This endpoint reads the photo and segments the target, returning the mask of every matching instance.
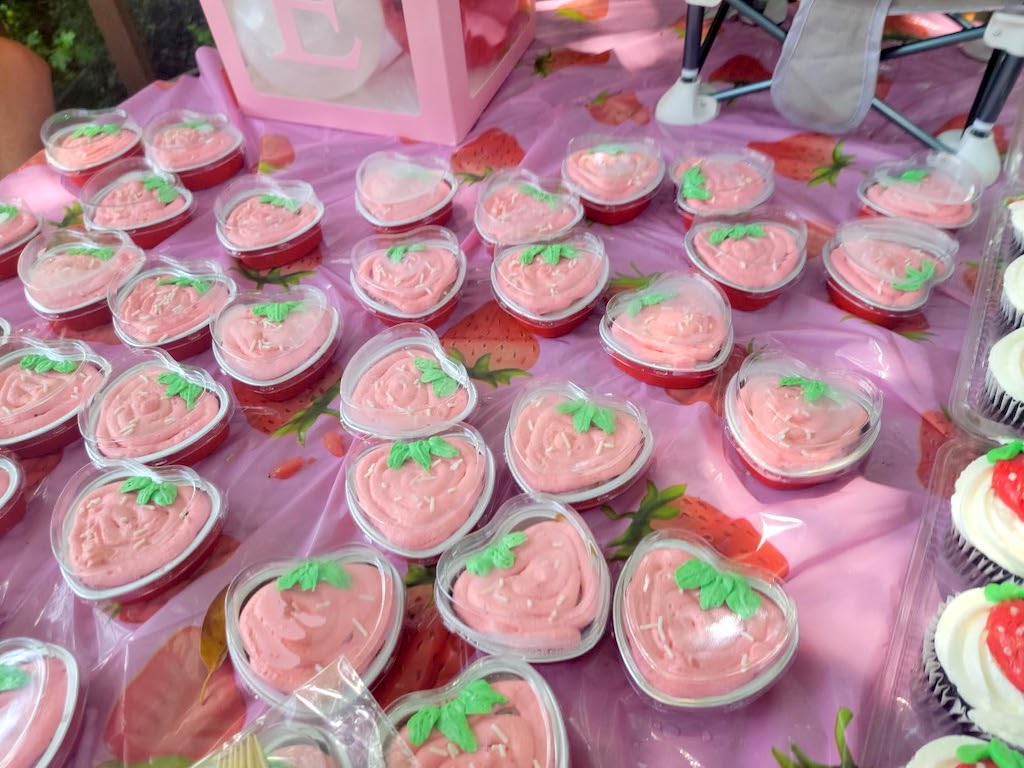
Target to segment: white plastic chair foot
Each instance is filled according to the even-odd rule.
[[[719,102],[711,96],[701,91],[701,84],[699,80],[688,82],[679,79],[659,98],[655,113],[657,121],[670,125],[695,125],[709,122],[717,116],[719,111]]]
[[[994,137],[991,133],[983,137],[975,136],[968,130],[962,136],[956,152],[957,157],[967,162],[978,174],[983,184],[988,187],[998,179],[1001,167],[1001,160]]]

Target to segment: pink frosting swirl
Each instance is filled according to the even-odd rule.
[[[706,158],[690,158],[680,161],[672,175],[679,185],[685,173],[693,165],[698,165],[706,180],[705,186],[710,195],[709,199],[701,199],[692,197],[682,198],[688,208],[698,213],[711,213],[746,210],[756,204],[763,195],[768,186],[768,181],[760,170],[750,163],[738,158],[712,155]]]
[[[95,252],[105,256],[106,249],[98,246],[69,243],[57,246],[41,254],[29,268],[29,272],[24,276],[25,290],[29,297],[49,311],[57,311],[75,308],[100,300],[104,300],[109,288],[122,284],[140,265],[144,258],[140,250],[128,247],[116,248],[108,260],[89,252],[95,248],[100,249]]]
[[[90,363],[79,363],[75,371],[69,374],[52,371],[42,373],[22,368],[19,356],[0,368],[0,439],[7,440],[24,436],[58,423],[80,408],[99,390],[103,383],[103,377],[99,368]]]
[[[174,199],[166,203],[159,201],[157,189],[146,189],[142,179],[132,178],[117,182],[107,191],[91,202],[95,208],[91,215],[92,222],[99,227],[114,229],[132,229],[161,222],[181,212],[186,208],[188,201],[186,197],[180,190]]]
[[[36,217],[24,208],[18,208],[14,214],[0,212],[0,253],[9,248],[25,240],[36,228],[38,223]],[[0,201],[1,210],[4,202]]]
[[[968,193],[961,185],[945,174],[932,171],[919,182],[889,180],[871,185],[865,191],[866,197],[881,210],[892,216],[908,218],[943,228],[953,228],[966,224],[974,215],[974,204],[968,201]]]
[[[845,240],[828,254],[828,263],[834,273],[850,288],[873,303],[885,308],[902,308],[919,304],[931,286],[927,283],[917,290],[898,290],[895,285],[906,279],[908,269],[920,270],[927,261],[935,266],[935,279],[940,279],[945,273],[945,265],[932,255],[920,249],[886,240],[866,239]]]
[[[356,282],[371,298],[400,312],[409,315],[425,313],[436,307],[456,282],[459,270],[459,263],[455,254],[447,248],[430,246],[420,250],[408,250],[396,261],[388,256],[389,249],[381,249],[371,254],[361,262],[355,272]]]
[[[229,211],[222,231],[229,243],[241,249],[258,249],[286,241],[308,230],[320,216],[320,212],[316,206],[311,203],[302,203],[294,212],[286,207],[260,201],[265,195],[278,196],[270,190],[259,192],[236,203]]]
[[[709,238],[712,232],[724,225],[707,225],[695,233],[694,246],[697,253],[708,269],[725,282],[754,291],[769,289],[787,281],[801,265],[801,253],[795,234],[788,227],[762,223],[764,235],[729,238],[718,244],[712,244]]]
[[[628,203],[648,193],[663,170],[660,159],[645,152],[627,149],[605,148],[599,145],[574,152],[566,159],[566,171],[570,180],[579,187],[582,193],[589,198],[608,203]]]
[[[2,500],[9,490],[11,486],[12,477],[6,468],[0,467],[0,500]],[[0,510],[2,510],[3,506],[0,506]]]
[[[178,277],[174,272],[142,278],[136,282],[117,308],[117,318],[122,331],[136,341],[149,344],[161,342],[179,337],[197,327],[208,323],[227,301],[230,293],[222,281],[206,278],[197,278],[205,281],[206,289],[202,294],[195,286],[177,284],[170,282]]]
[[[5,768],[34,768],[53,740],[62,719],[67,699],[67,670],[63,662],[53,657],[46,657],[44,661],[46,672],[45,682],[40,692],[38,679],[31,679],[25,686],[0,693],[0,743],[5,745]],[[25,665],[21,670],[34,678],[37,673],[35,665]],[[12,754],[9,750],[9,745],[17,741],[17,746]]]
[[[507,299],[520,308],[534,315],[545,315],[563,311],[593,292],[601,278],[603,271],[603,262],[598,254],[587,250],[578,250],[575,258],[561,258],[553,265],[537,257],[528,265],[519,260],[524,248],[518,248],[504,256],[497,267],[496,278],[498,289]]]
[[[256,381],[272,381],[285,376],[302,367],[317,355],[329,339],[334,324],[332,310],[315,302],[307,301],[290,311],[281,323],[253,314],[251,305],[235,304],[224,311],[217,323],[217,342],[228,366],[237,374]]]
[[[240,144],[239,138],[230,131],[218,128],[209,122],[194,126],[181,122],[168,125],[157,132],[150,145],[154,157],[161,167],[172,172],[190,169],[216,161],[234,151]]]
[[[150,574],[179,557],[196,539],[209,519],[212,509],[211,498],[205,493],[187,486],[179,486],[175,501],[167,507],[151,502],[144,505],[137,504],[135,492],[121,493],[122,480],[92,489],[78,501],[71,513],[73,520],[66,544],[69,569],[80,583],[95,589],[108,589],[132,583]]]
[[[615,317],[610,327],[610,335],[631,357],[646,363],[678,369],[688,369],[709,363],[719,355],[728,335],[729,327],[728,318],[720,306],[698,296],[692,296],[686,301],[677,301],[672,297],[660,303],[645,307],[636,315],[621,310]]]
[[[102,133],[91,137],[85,136],[72,137],[80,126],[71,126],[53,140],[46,151],[58,165],[70,170],[86,169],[114,159],[128,152],[141,140],[140,134],[128,128],[122,127],[114,134]]]
[[[496,243],[512,243],[541,238],[563,231],[572,224],[578,213],[568,200],[556,194],[548,201],[547,193],[528,183],[521,181],[511,181],[490,189],[481,204],[485,215],[484,220],[480,222],[482,234]],[[526,190],[540,192],[544,199],[535,194],[530,194]]]

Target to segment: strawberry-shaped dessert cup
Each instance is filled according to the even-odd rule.
[[[438,158],[413,158],[399,153],[386,151],[374,153],[365,158],[357,170],[355,203],[357,211],[379,234],[398,234],[429,225],[444,225],[451,216],[455,194],[459,185],[446,160]]]
[[[206,114],[185,110],[172,110],[156,117],[145,127],[144,140],[146,157],[155,168],[177,175],[188,190],[206,189],[228,180],[243,168],[245,160],[241,134],[223,114]]]

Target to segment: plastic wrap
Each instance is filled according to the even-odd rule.
[[[48,165],[79,187],[93,175],[121,158],[142,154],[142,130],[122,108],[93,110],[79,109],[67,110],[54,114],[43,123],[40,132]]]
[[[395,152],[377,152],[366,157],[356,171],[356,209],[379,234],[396,234],[424,226],[445,224],[452,214],[454,196],[460,186],[447,161],[440,158],[414,158]]]
[[[566,188],[560,179],[541,178],[527,170],[504,170],[491,176],[481,188],[474,213],[474,223],[481,238],[490,245],[515,245],[554,240],[566,235],[583,217],[583,208],[576,194]]]
[[[146,157],[155,168],[178,175],[182,183],[190,190],[204,189],[224,182],[242,169],[245,160],[241,133],[224,114],[204,114],[185,109],[169,111],[157,116],[146,126],[144,137]]]

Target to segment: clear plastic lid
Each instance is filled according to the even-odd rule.
[[[221,491],[188,468],[177,466],[154,469],[132,462],[118,462],[103,470],[89,464],[77,472],[66,485],[55,503],[50,528],[51,547],[67,584],[78,597],[93,601],[116,600],[122,596],[138,593],[157,582],[169,579],[222,527],[226,509]]]
[[[414,321],[432,314],[445,305],[461,290],[466,278],[466,260],[456,236],[448,229],[431,226],[396,235],[376,235],[361,240],[352,248],[350,281],[357,298],[371,310],[404,320]]]
[[[564,236],[582,219],[583,209],[577,196],[563,185],[560,179],[543,179],[526,170],[516,169],[499,172],[488,179],[480,191],[474,214],[474,223],[481,237],[490,244],[513,245],[552,240]]]
[[[575,504],[603,496],[627,485],[646,467],[653,453],[654,439],[643,411],[631,402],[610,396],[594,394],[572,382],[538,380],[528,383],[513,405],[505,436],[505,452],[509,468],[518,485],[529,493],[547,494],[565,504]]]
[[[68,651],[59,646],[24,637],[16,637],[0,641],[0,743],[5,746],[0,758],[0,768],[27,766],[46,768],[52,764],[69,734],[78,709],[82,685],[76,660]]]
[[[702,272],[713,280],[745,292],[757,294],[774,292],[794,281],[801,273],[806,263],[807,228],[804,219],[789,210],[772,206],[761,206],[745,214],[726,217],[713,215],[695,218],[685,237],[685,246],[691,262]]]
[[[602,134],[586,134],[571,139],[561,167],[562,180],[580,197],[604,205],[624,205],[646,197],[660,185],[665,175],[666,167],[657,143],[649,138],[633,140]]]
[[[438,157],[414,158],[393,151],[384,151],[371,154],[362,161],[356,172],[356,207],[360,214],[372,224],[383,227],[404,226],[429,217],[451,202],[458,188],[458,182],[446,160]]]
[[[423,765],[434,764],[470,765],[472,758],[454,761],[464,753],[480,756],[480,765],[509,765],[507,754],[515,755],[516,765],[567,768],[570,764],[568,739],[558,702],[544,679],[525,662],[502,656],[488,656],[479,659],[465,669],[449,684],[441,688],[411,693],[401,697],[386,709],[387,718],[397,731],[397,736]],[[457,742],[440,731],[436,724],[428,730],[417,728],[415,734],[410,733],[409,722],[417,713],[441,708],[452,702],[459,702],[481,712],[458,717]],[[385,767],[405,766],[404,750],[385,742]],[[448,707],[445,711],[465,711],[465,707]],[[436,757],[445,754],[444,763],[438,763]]]
[[[642,540],[627,561],[615,589],[613,614],[616,641],[631,680],[641,691],[660,704],[678,709],[706,709],[735,706],[748,702],[772,684],[785,671],[796,653],[799,632],[796,606],[773,575],[726,559],[701,541],[655,532]]]
[[[351,768],[351,763],[344,747],[338,738],[328,730],[313,725],[296,722],[276,724],[267,728],[259,734],[259,740],[263,746],[270,768]]]
[[[912,312],[925,304],[934,288],[951,277],[955,268],[954,258],[959,246],[957,241],[937,228],[913,220],[877,218],[851,221],[841,225],[822,250],[823,260],[829,277],[858,299],[870,305],[899,312]]]
[[[13,197],[1,197],[0,202],[0,256],[26,243],[40,232],[41,220],[27,205],[21,198]]]
[[[748,357],[727,387],[724,401],[727,426],[739,449],[756,464],[782,478],[804,479],[830,475],[856,463],[871,449],[879,433],[883,395],[871,381],[851,371],[816,370],[782,351],[766,351]]]
[[[200,113],[185,109],[167,111],[156,117],[146,127],[144,137],[146,156],[155,167],[173,173],[192,170],[213,164],[236,151],[241,145],[243,138],[239,130],[221,113]]]
[[[43,341],[24,336],[13,336],[0,352],[0,448],[18,445],[45,433],[79,414],[107,381],[112,367],[105,359],[95,354],[89,346],[77,340]]]
[[[141,139],[142,130],[122,108],[93,110],[72,109],[59,112],[49,117],[42,125],[40,133],[48,163],[58,169],[67,172],[82,172],[110,161],[132,150]]]
[[[664,273],[644,288],[619,293],[610,300],[599,328],[601,340],[608,350],[647,367],[672,373],[709,371],[720,367],[731,353],[734,337],[731,308],[720,288],[700,275],[684,273]]]
[[[252,386],[272,386],[289,380],[306,370],[327,354],[342,333],[340,314],[321,290],[311,286],[296,286],[289,290],[240,291],[216,316],[212,324],[213,352],[220,367],[233,378]]]
[[[0,316],[0,346],[7,343],[8,339],[11,335],[11,324],[5,319]]]
[[[193,194],[183,186],[176,175],[156,168],[145,159],[136,157],[120,160],[103,169],[90,178],[82,188],[81,197],[85,225],[92,230],[124,230],[131,231],[161,223],[186,213],[193,207]]]
[[[258,174],[240,177],[228,185],[215,199],[214,208],[217,221],[217,236],[224,248],[234,252],[256,251],[281,245],[298,237],[321,222],[325,208],[311,185],[305,182],[277,180],[267,176]]]
[[[985,187],[972,167],[956,156],[945,152],[922,152],[903,160],[885,162],[875,167],[861,183],[858,193],[863,204],[887,216],[912,219],[941,228],[954,229],[971,223],[976,219],[979,210],[978,201]]]
[[[187,336],[211,324],[214,316],[237,294],[237,286],[234,280],[227,276],[216,262],[206,261],[180,262],[168,256],[160,256],[147,263],[148,268],[107,294],[115,330],[120,339],[129,346],[145,348],[166,344]]]
[[[341,420],[349,430],[386,439],[416,439],[441,432],[468,418],[477,404],[477,391],[463,365],[447,355],[435,333],[426,326],[406,322],[376,335],[355,352],[341,378]]]
[[[725,215],[743,213],[765,202],[774,192],[773,163],[769,157],[757,151],[745,148],[729,148],[707,143],[686,144],[671,171],[672,178],[677,186],[677,205],[686,213]]]
[[[84,232],[68,229],[57,229],[39,234],[26,245],[19,258],[18,274],[23,284],[26,298],[33,309],[42,314],[64,314],[85,308],[105,299],[110,290],[116,290],[140,270],[145,260],[145,254],[122,232]]]
[[[352,517],[369,539],[378,546],[412,560],[433,560],[475,527],[488,507],[494,487],[495,471],[493,455],[478,431],[465,424],[423,440],[375,443],[351,454],[346,466],[346,498]]]
[[[435,600],[444,623],[474,646],[488,653],[506,654],[531,662],[554,662],[575,658],[591,650],[604,634],[611,603],[611,587],[608,567],[600,548],[584,520],[569,507],[549,497],[520,495],[504,503],[487,525],[457,542],[443,554],[436,571]]]
[[[116,460],[133,460],[143,464],[157,463],[205,439],[230,417],[232,402],[225,388],[215,381],[204,369],[179,364],[159,349],[133,352],[127,368],[109,381],[79,416],[79,423],[90,459],[102,466]]]
[[[8,506],[23,489],[25,484],[25,474],[17,460],[10,456],[0,452],[0,519]]]
[[[284,560],[246,568],[231,582],[226,597],[226,625],[228,648],[234,668],[251,692],[274,706],[282,706],[289,694],[339,658],[344,657],[369,688],[390,664],[403,623],[405,590],[396,568],[373,548],[350,546],[310,558]]]
[[[591,305],[603,294],[608,281],[610,267],[603,240],[588,232],[575,232],[554,242],[510,246],[499,249],[491,265],[491,286],[499,303],[520,315],[539,322],[553,322],[575,315]]]

